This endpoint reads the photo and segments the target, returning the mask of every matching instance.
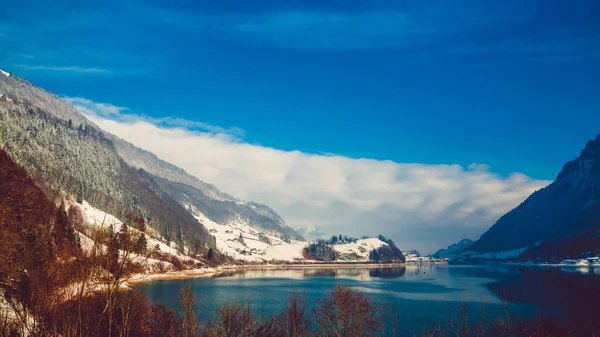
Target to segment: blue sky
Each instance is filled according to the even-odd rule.
[[[541,180],[552,180],[564,162],[577,155],[587,140],[600,131],[600,7],[599,1],[427,1],[262,0],[252,1],[105,1],[94,5],[80,1],[0,1],[0,68],[22,76],[54,93],[128,108],[121,111],[155,121],[176,118],[200,123],[186,124],[188,128],[204,130],[213,126],[235,133],[236,142],[309,154],[335,154],[343,157],[388,160],[396,163],[457,164],[466,169],[472,163],[486,164],[500,179],[516,172]]]
[[[229,128],[237,127],[247,131],[246,140],[283,149],[333,153],[406,162],[457,163],[485,162],[502,174],[518,171],[550,180],[565,161],[598,131],[600,119],[600,61],[600,4],[596,1],[418,1],[179,1],[116,2],[90,7],[87,2],[10,1],[2,5],[0,41],[5,47],[0,56],[2,67],[21,75],[54,92],[122,105],[151,116],[173,115]]]

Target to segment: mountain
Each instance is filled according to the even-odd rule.
[[[467,251],[470,247],[472,245],[473,241],[469,239],[463,239],[459,242],[451,245],[444,249],[439,250],[435,253],[431,255],[432,257],[439,258],[446,257],[450,257],[463,252]]]
[[[236,199],[188,174],[183,170],[161,160],[151,153],[138,148],[102,130],[74,108],[55,95],[49,93],[14,75],[2,72],[0,76],[0,147],[31,174],[42,180],[48,190],[62,190],[99,209],[108,211],[121,219],[130,214],[143,217],[147,223],[167,239],[185,241],[187,245],[207,249],[215,246],[214,238],[184,205],[188,200],[182,197],[181,191],[190,192],[190,198],[218,224],[237,219],[247,221],[250,226],[270,229],[282,235],[301,239],[275,212],[266,206]]]
[[[162,160],[152,153],[137,147],[111,134],[106,133],[107,137],[112,141],[118,153],[128,165],[145,171],[161,179],[156,180],[164,187],[167,192],[181,204],[190,204],[192,199],[195,207],[203,212],[208,218],[217,223],[222,224],[238,219],[246,222],[248,226],[272,230],[293,239],[303,240],[302,236],[286,225],[282,217],[267,206],[250,201],[243,201],[221,191],[213,185],[202,181],[182,169]]]
[[[308,241],[315,241],[320,239],[324,239],[326,238],[326,234],[315,227],[311,225],[304,225],[306,226],[302,226],[294,228],[294,230]]]
[[[107,210],[121,219],[131,215],[143,218],[152,227],[158,230],[163,236],[175,238],[175,233],[185,234],[188,244],[207,249],[214,246],[214,240],[205,228],[187,211],[142,172],[127,165],[117,153],[112,142],[106,138],[105,134],[65,102],[17,77],[0,75],[0,147],[8,153],[10,157],[40,181],[49,192],[60,190],[77,197],[79,201],[85,200],[97,208]]]
[[[176,200],[182,205],[188,206],[192,206],[211,220],[220,224],[226,224],[235,221],[241,222],[253,228],[265,230],[274,234],[279,234],[283,238],[298,240],[303,240],[302,236],[298,235],[294,230],[286,225],[282,218],[265,206],[250,202],[243,202],[232,198],[220,199],[212,198],[199,189],[183,183],[175,182],[155,176],[155,180],[165,192]],[[215,189],[211,191],[222,193]]]
[[[600,216],[600,134],[594,139],[589,141],[578,157],[566,163],[552,184],[535,192],[522,203],[499,219],[493,226],[471,245],[470,250],[479,253],[486,253],[518,250],[537,245],[544,242],[559,241],[584,233],[598,227]]]

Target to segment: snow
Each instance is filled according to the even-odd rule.
[[[183,205],[200,223],[204,225],[215,238],[217,249],[223,253],[237,260],[247,262],[291,262],[304,261],[303,250],[310,242],[292,240],[288,242],[283,241],[280,233],[272,232],[259,228],[255,228],[238,219],[225,224],[219,224],[211,220],[192,205]],[[387,244],[376,238],[359,239],[357,242],[332,245],[333,249],[338,253],[341,262],[368,262],[370,251]],[[261,241],[259,235],[264,239]],[[240,240],[240,233],[243,239]]]
[[[207,217],[192,205],[183,205],[215,238],[216,246],[219,251],[239,261],[254,263],[259,263],[275,261],[282,262],[289,262],[304,261],[303,250],[309,242],[299,241],[285,242],[278,233],[259,228],[253,228],[239,218],[225,224],[218,224]],[[337,253],[341,262],[368,262],[370,251],[388,244],[376,238],[359,239],[352,243],[337,244],[332,246]],[[70,207],[79,207],[87,218],[88,223],[95,229],[114,227],[115,232],[121,230],[122,222],[111,214],[91,206],[86,200],[81,205],[70,201]],[[176,247],[170,247],[151,235],[145,234],[148,242],[148,247],[153,249],[157,244],[161,251],[174,255],[178,255]],[[82,233],[79,233],[83,249],[90,250],[94,244],[93,240]],[[160,261],[147,261],[152,265]],[[138,231],[134,227],[130,230]]]
[[[304,260],[302,253],[303,249],[307,244],[307,242],[298,241],[294,243],[288,244],[282,244],[274,246],[269,247],[266,251],[264,257],[269,261],[288,261],[288,262],[300,260]]]
[[[566,266],[585,267],[589,267],[590,265],[590,261],[589,263],[588,259],[577,259],[575,260],[562,260],[559,264],[559,266]]]
[[[78,231],[75,232],[79,235],[81,246],[81,248],[86,252],[90,252],[92,249],[94,245],[94,241],[90,238],[84,234]]]
[[[7,77],[10,77],[10,73],[7,72],[0,69],[0,73],[1,73]]]
[[[114,226],[114,231],[116,232],[120,231],[123,224],[120,220],[113,215],[98,209],[92,206],[86,201],[84,200],[82,204],[68,201],[69,207],[79,207],[87,218],[88,223],[92,226],[92,228],[97,230],[102,228],[107,229],[110,225]],[[165,244],[160,240],[155,238],[148,234],[144,234],[147,240],[147,247],[151,249],[158,245],[160,251],[174,255],[178,255],[177,250],[177,245],[171,241],[171,246]],[[93,240],[79,232],[83,249],[90,249],[93,245]],[[141,233],[141,232],[134,228],[129,229]],[[154,233],[151,229],[150,233]]]
[[[305,240],[312,241],[320,239],[325,239],[326,237],[325,233],[319,230],[314,226],[309,224],[309,225],[302,226],[294,228],[295,231],[299,234],[303,236]]]
[[[284,252],[297,249],[291,248],[299,242],[294,240],[291,244],[283,241],[279,233],[269,231],[264,229],[248,226],[245,222],[238,219],[225,224],[219,224],[211,220],[193,206],[189,205],[183,205],[200,223],[204,225],[215,238],[217,249],[223,253],[237,260],[249,262],[262,262],[270,260],[277,256],[268,255],[268,251],[275,246],[279,246],[278,251]],[[302,242],[301,245],[305,246],[307,242]],[[267,239],[271,244],[265,242]],[[264,238],[262,241],[259,236]],[[241,253],[245,250],[246,254]],[[242,240],[239,239],[241,234]],[[297,252],[301,252],[300,248]]]
[[[485,260],[505,260],[514,258],[518,258],[523,252],[530,247],[524,247],[518,249],[505,251],[484,253],[478,253],[473,251],[469,251],[462,253],[457,256],[461,257],[468,258],[473,258]]]
[[[105,212],[95,208],[88,203],[85,199],[81,205],[73,204],[71,206],[75,205],[80,207],[80,208],[87,217],[87,222],[91,225],[96,229],[104,228],[108,228],[110,226],[114,226],[115,232],[120,231],[122,223],[121,221],[111,214]]]
[[[349,260],[365,262],[369,260],[369,256],[370,252],[374,249],[380,248],[382,246],[387,246],[388,244],[383,242],[377,238],[358,239],[355,243],[349,243],[334,245],[333,247],[334,251],[338,252],[340,256],[340,260]]]

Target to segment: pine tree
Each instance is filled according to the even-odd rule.
[[[83,204],[83,183],[81,183],[80,186],[79,190],[76,197],[76,202],[80,204]]]
[[[214,259],[213,258],[214,252],[213,254],[213,249],[211,248],[209,248],[207,255],[207,259],[210,260]]]
[[[134,252],[139,253],[143,253],[146,251],[147,247],[147,240],[144,234],[142,233],[141,233],[134,247]]]
[[[380,261],[381,257],[378,250],[376,249],[374,249],[370,252],[369,256],[369,260],[377,262]]]
[[[117,272],[119,267],[119,244],[118,235],[114,234],[114,230],[109,232],[109,240],[106,255],[106,269],[113,274]],[[112,226],[108,228],[112,229]]]
[[[56,244],[61,247],[62,247],[64,243],[76,244],[76,235],[69,221],[64,201],[61,201],[55,216],[54,233]]]

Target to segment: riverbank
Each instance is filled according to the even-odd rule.
[[[212,277],[225,272],[251,270],[279,270],[302,269],[330,269],[334,268],[355,269],[382,268],[395,268],[406,267],[406,265],[417,265],[413,263],[397,263],[389,264],[367,263],[349,263],[313,262],[311,263],[285,264],[268,264],[228,265],[224,265],[216,267],[195,269],[189,270],[168,272],[156,274],[137,274],[128,279],[126,283],[129,287],[154,281],[161,280],[172,280],[189,279],[205,277]]]
[[[154,281],[161,280],[168,280],[187,279],[205,277],[212,276],[220,273],[223,271],[217,267],[215,268],[204,268],[169,272],[153,274],[136,274],[126,280],[126,285],[130,287],[134,285],[142,284],[147,283]]]

